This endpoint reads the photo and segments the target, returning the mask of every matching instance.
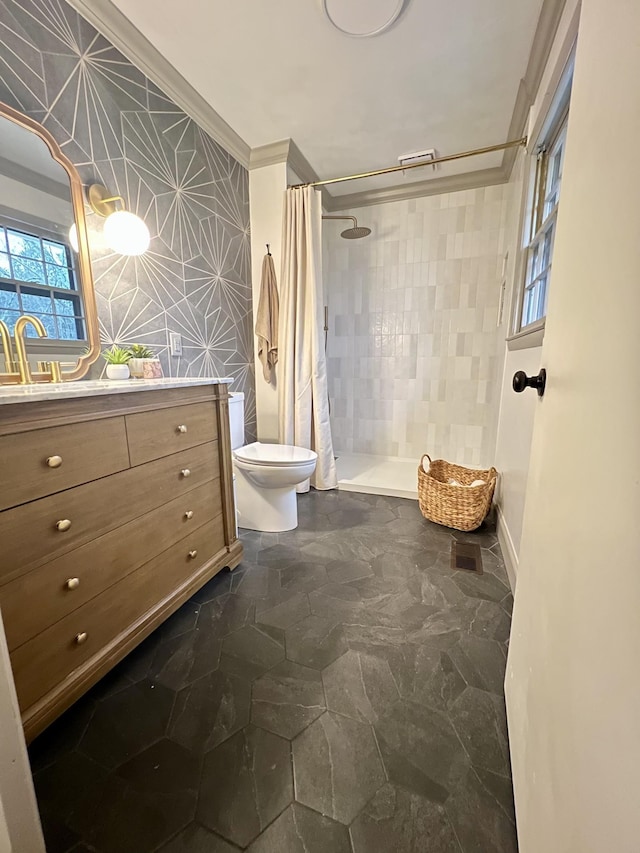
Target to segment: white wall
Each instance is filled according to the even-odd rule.
[[[73,210],[69,189],[69,198],[65,200],[0,174],[0,204],[27,216],[32,215],[51,224],[65,239],[74,220]]]
[[[287,184],[287,163],[279,163],[249,171],[249,182],[251,231],[252,284],[254,319],[253,327],[255,330],[255,313],[258,307],[263,260],[268,242],[273,257],[279,287],[281,263],[282,220],[284,197]],[[255,354],[257,435],[259,441],[270,442],[278,442],[278,421],[277,366],[275,372],[276,380],[275,384],[268,384],[263,377],[262,366],[258,358],[256,345]],[[258,344],[254,335],[254,345]]]
[[[498,512],[498,533],[513,587],[517,575],[533,427],[538,398],[534,393],[515,394],[511,386],[513,374],[522,369],[529,375],[537,374],[541,366],[542,349],[540,344],[522,349],[511,349],[504,343],[504,367],[499,398],[499,421],[495,457],[500,476],[496,497]],[[551,105],[559,77],[575,37],[577,20],[580,4],[579,0],[567,0],[541,82],[529,118],[529,132],[535,131]],[[508,309],[506,313],[509,323],[512,319],[516,290],[520,284],[522,272],[519,257],[522,244],[522,215],[523,195],[526,191],[530,156],[523,152],[518,155],[509,186],[509,203],[507,241],[509,260],[507,275],[508,287]],[[512,327],[507,324],[506,333],[510,333]],[[554,286],[552,273],[550,288]]]
[[[334,443],[336,450],[415,458],[425,452],[466,465],[493,465],[499,379],[503,367],[497,325],[503,264],[507,185],[371,206],[345,213],[356,215],[359,224],[373,228],[371,236],[355,241],[343,240],[339,234],[350,223],[324,222],[325,278],[329,311],[328,369]]]

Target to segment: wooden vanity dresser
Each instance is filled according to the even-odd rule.
[[[149,390],[131,380],[132,390],[42,400],[26,398],[0,405],[0,603],[26,738],[32,739],[223,567],[236,567],[243,551],[236,535],[228,409],[227,384],[193,384]],[[78,392],[84,383],[73,383]]]

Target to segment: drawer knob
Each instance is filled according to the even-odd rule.
[[[55,455],[47,458],[46,461],[47,466],[51,468],[57,468],[61,466],[63,460],[61,456]]]
[[[192,519],[194,514],[193,511],[186,511],[184,514],[185,519],[189,520]]]
[[[71,520],[67,519],[61,519],[55,524],[57,531],[64,532],[69,530],[71,526]]]
[[[88,636],[87,632],[79,632],[75,637],[75,642],[77,645],[81,645],[85,643],[88,638]]]
[[[196,549],[195,549],[188,551],[188,555],[190,559],[195,559],[198,553]]]
[[[66,589],[73,590],[77,588],[80,584],[80,579],[76,577],[68,579],[65,584]]]
[[[187,433],[187,426],[183,424],[177,426],[177,432],[183,434]]]
[[[186,469],[182,469],[181,473],[182,477],[187,478],[191,475],[191,472],[189,468],[184,468]]]

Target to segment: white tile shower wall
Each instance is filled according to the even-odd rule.
[[[502,274],[508,193],[504,185],[368,207],[348,212],[373,229],[370,237],[351,242],[340,238],[337,223],[324,223],[325,292],[329,309],[328,366],[334,447],[340,451],[416,458],[424,453],[475,466],[493,463],[500,363],[497,322]]]

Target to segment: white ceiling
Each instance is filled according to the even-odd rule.
[[[353,38],[336,31],[323,15],[319,0],[113,0],[118,8],[252,148],[291,137],[322,179],[395,165],[399,155],[431,147],[443,154],[505,142],[520,80],[525,72],[542,0],[411,0],[395,25],[387,33],[371,38]],[[500,153],[444,165],[433,177],[501,165]],[[396,177],[352,182],[331,186],[334,195],[396,184],[404,179]],[[433,171],[417,169],[405,181],[426,179]]]

